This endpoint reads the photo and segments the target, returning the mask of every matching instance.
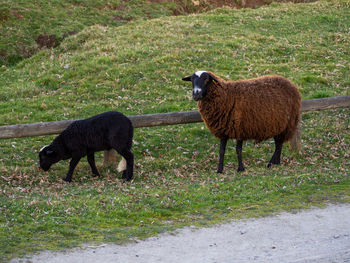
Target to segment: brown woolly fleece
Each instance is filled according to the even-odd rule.
[[[210,83],[208,88],[207,95],[198,102],[198,109],[204,121],[212,134],[221,139],[227,137],[231,139],[244,140],[252,139],[258,142],[277,136],[284,142],[290,140],[297,128],[298,123],[300,119],[301,97],[299,92],[295,85],[285,78],[277,75],[270,75],[252,79],[232,81],[225,81],[211,72],[207,72],[216,80]]]

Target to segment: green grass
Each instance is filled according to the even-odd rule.
[[[54,136],[4,140],[0,144],[0,250],[3,260],[44,249],[56,250],[79,245],[85,242],[112,242],[121,243],[134,238],[143,238],[188,225],[206,225],[236,218],[266,215],[284,210],[292,211],[329,202],[350,202],[349,154],[350,134],[349,109],[334,110],[304,114],[302,123],[303,141],[301,154],[293,153],[286,144],[283,150],[283,165],[268,170],[264,167],[273,153],[272,141],[259,144],[245,143],[243,155],[246,171],[238,175],[234,145],[231,141],[228,146],[224,174],[215,174],[219,144],[202,123],[196,124],[137,129],[133,149],[136,161],[135,178],[131,183],[123,183],[120,176],[113,167],[102,168],[103,152],[97,154],[96,159],[103,178],[92,178],[86,159],[77,166],[71,185],[62,181],[68,167],[68,162],[57,163],[47,174],[38,170],[38,151],[44,145],[50,143]],[[349,2],[340,1],[322,1],[309,4],[273,4],[265,8],[236,10],[222,9],[199,15],[165,17],[148,21],[134,21],[120,27],[94,26],[64,40],[58,48],[41,51],[36,55],[13,66],[0,68],[0,125],[83,118],[109,110],[118,110],[128,115],[190,110],[197,108],[191,98],[191,87],[180,79],[200,69],[210,70],[228,79],[249,78],[264,74],[282,74],[297,84],[304,99],[331,96],[349,95],[349,62],[350,38],[346,29],[350,26]]]
[[[38,1],[4,0],[0,8],[0,63],[10,65],[30,56],[37,52],[40,47],[35,41],[39,34],[56,35],[59,43],[70,32],[76,33],[87,27],[97,24],[113,26],[119,26],[126,23],[131,20],[137,19],[152,18],[174,14],[174,12],[183,13],[183,7],[187,3],[188,6],[191,10],[190,1],[181,1],[177,3],[172,2],[160,3],[154,3],[144,0],[134,0],[130,1],[114,0],[85,1],[77,0],[53,0],[49,1],[41,0]]]
[[[56,40],[51,44],[59,45],[65,37],[80,32],[84,29],[94,25],[101,25],[115,27],[128,23],[129,21],[150,19],[159,17],[203,12],[210,10],[222,5],[222,1],[212,0],[202,0],[198,1],[186,0],[166,0],[162,1],[140,0],[99,0],[95,1],[69,0],[52,0],[48,1],[44,0],[2,0],[0,7],[0,66],[5,65],[9,66],[14,65],[26,58],[30,57],[42,49],[42,45],[36,41],[40,35],[55,36]],[[254,0],[242,1],[233,1],[227,4],[238,7],[253,4]],[[298,0],[288,0],[291,1],[300,1]],[[272,2],[267,0],[266,3]]]
[[[66,36],[73,33],[77,33],[88,27],[95,25],[107,25],[113,27],[119,26],[127,23],[132,20],[146,19],[150,19],[158,17],[200,12],[214,8],[215,4],[205,1],[201,1],[199,6],[194,5],[193,1],[189,0],[163,1],[157,4],[157,1],[141,0],[102,0],[94,1],[90,0],[86,1],[78,0],[52,0],[48,1],[44,0],[2,0],[0,8],[0,65],[13,65],[24,59],[29,57],[39,51],[41,47],[36,41],[39,35],[56,35],[58,45]]]

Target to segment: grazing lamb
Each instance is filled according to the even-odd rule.
[[[131,121],[126,116],[119,112],[111,111],[94,116],[90,118],[76,121],[69,125],[60,135],[55,138],[51,144],[42,148],[39,154],[40,166],[44,171],[48,171],[52,164],[59,162],[61,160],[71,159],[68,172],[64,180],[71,183],[73,171],[80,160],[85,154],[94,176],[100,176],[95,164],[94,153],[98,151],[114,149],[123,157],[118,166],[118,172],[124,171],[122,178],[130,181],[133,176],[133,171],[134,157],[131,151],[133,134],[133,127]]]
[[[269,168],[273,164],[280,164],[280,159],[283,143],[291,139],[296,130],[300,117],[301,97],[299,92],[295,85],[285,78],[281,76],[263,76],[258,78],[252,79],[232,81],[226,81],[210,72],[202,71],[198,71],[191,76],[185,77],[181,80],[192,82],[193,90],[193,99],[198,102],[198,108],[202,118],[212,134],[221,139],[220,144],[219,163],[217,172],[222,174],[226,145],[228,139],[237,139],[236,150],[238,161],[238,171],[244,171],[244,167],[242,161],[242,145],[244,140],[252,139],[259,142],[273,137],[275,142],[275,150],[273,155],[267,166]]]

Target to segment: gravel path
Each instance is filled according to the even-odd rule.
[[[152,263],[156,262],[167,263],[231,263],[240,262],[297,263],[306,262],[319,263],[332,262],[336,263],[345,262],[350,262],[350,204],[342,205],[332,205],[322,209],[314,209],[303,211],[297,214],[283,213],[279,215],[257,219],[233,221],[231,223],[208,228],[186,228],[178,231],[176,235],[165,234],[136,243],[132,243],[122,246],[108,244],[95,247],[87,247],[83,249],[75,249],[64,252],[44,252],[22,260],[17,259],[10,262],[34,262],[57,263],[94,263],[99,262],[108,263],[112,262],[119,263]]]

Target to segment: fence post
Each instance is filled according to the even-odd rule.
[[[104,161],[103,165],[105,166],[114,165],[112,166],[116,165],[117,153],[114,149],[110,149],[112,150],[105,150],[104,153]]]

